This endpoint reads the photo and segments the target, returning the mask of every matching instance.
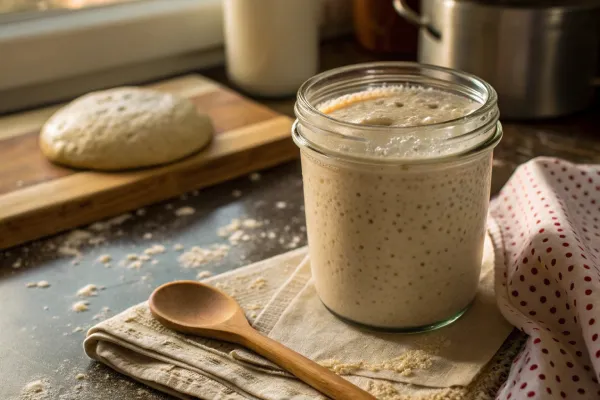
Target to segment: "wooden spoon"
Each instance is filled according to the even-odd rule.
[[[317,390],[334,399],[375,400],[373,396],[327,369],[254,330],[249,324],[242,309],[234,299],[216,288],[194,281],[176,281],[159,286],[150,296],[149,307],[154,317],[166,327],[184,333],[207,337],[239,344],[252,350],[270,360]]]

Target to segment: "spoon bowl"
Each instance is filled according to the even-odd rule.
[[[207,327],[227,321],[239,310],[239,306],[233,298],[213,287],[194,281],[178,281],[163,285],[154,291],[149,300],[152,313],[163,317],[169,315],[169,319],[183,326],[196,327]]]
[[[236,301],[225,293],[214,287],[195,281],[176,281],[162,285],[151,294],[149,301],[149,307],[154,317],[164,325],[173,330],[197,335],[213,337],[228,341],[237,341],[231,336],[237,333],[237,327],[244,328],[244,324],[249,327],[243,312]],[[214,327],[220,327],[215,332]]]
[[[194,281],[176,281],[157,287],[149,299],[149,308],[154,317],[166,327],[180,332],[237,343],[250,349],[270,360],[303,381],[331,398],[336,399],[374,400],[373,396],[327,369],[273,340],[262,335],[251,327],[246,319],[243,311],[235,300],[223,292],[211,286]]]

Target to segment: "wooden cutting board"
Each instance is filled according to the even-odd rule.
[[[188,75],[150,85],[151,88],[184,96],[192,100],[200,111],[210,114],[216,131],[215,138],[207,149],[180,161],[160,167],[113,173],[105,173],[71,169],[50,163],[39,150],[38,141],[39,130],[47,118],[61,106],[55,106],[0,118],[0,250],[5,248],[111,216],[178,195],[187,191],[208,186],[298,157],[298,151],[291,139],[290,131],[292,120],[252,101],[200,75]]]

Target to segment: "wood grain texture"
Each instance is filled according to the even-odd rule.
[[[0,160],[11,160],[0,164],[0,195],[14,191],[20,188],[34,185],[78,172],[74,169],[59,166],[48,161],[39,149],[38,142],[39,131],[48,113],[36,113],[33,118],[42,117],[38,122],[27,120],[20,120],[23,130],[18,132],[19,126],[12,125],[10,129],[10,135],[0,136]],[[201,85],[192,86],[197,90],[171,85],[174,92],[180,94],[177,90],[187,95],[200,111],[209,115],[214,125],[216,135],[225,132],[245,126],[261,122],[279,116],[274,111],[246,99],[233,91],[213,85],[209,85],[208,89]],[[0,132],[9,132],[0,119]],[[190,84],[199,82],[183,79]],[[54,112],[57,107],[51,107]]]
[[[11,137],[5,140],[0,141],[0,180],[0,200],[4,194],[17,191],[26,186],[32,186],[47,181],[60,178],[77,172],[71,169],[59,166],[48,161],[41,151],[38,145],[38,132],[30,132],[23,135]]]
[[[263,335],[250,326],[241,307],[234,299],[216,288],[196,281],[175,281],[164,284],[155,290],[149,298],[148,304],[153,316],[166,327],[180,332],[240,344],[263,356],[330,398],[336,400],[377,400],[372,395],[326,368],[283,345]]]
[[[174,163],[159,167],[114,173],[104,173],[71,169],[54,165],[44,158],[37,145],[38,132],[48,114],[43,112],[31,113],[33,120],[12,116],[0,121],[0,157],[0,199],[0,248],[5,248],[121,213],[148,204],[175,196],[192,189],[205,187],[260,169],[272,166],[296,157],[298,152],[290,137],[291,120],[203,77],[194,75],[167,81],[152,86],[158,89],[184,95],[192,100],[199,110],[211,116],[217,133],[209,147],[201,152]]]
[[[242,339],[236,343],[241,344],[268,359],[333,400],[376,400],[375,397],[324,367],[279,343],[274,340],[260,334],[248,325],[246,329],[240,330]]]

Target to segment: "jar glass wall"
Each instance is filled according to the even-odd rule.
[[[445,325],[455,320],[466,310],[476,294],[481,264],[491,180],[492,151],[502,136],[495,93],[491,87],[474,76],[442,68],[411,63],[372,63],[341,68],[318,75],[305,83],[299,91],[296,112],[297,118],[292,134],[301,151],[308,238],[312,270],[317,291],[324,304],[335,314],[350,321],[376,328],[410,331],[428,330]],[[378,90],[392,85],[440,90],[466,96],[478,104],[473,111],[464,116],[440,123],[400,127],[364,125],[337,120],[320,111],[327,102],[352,93]]]

